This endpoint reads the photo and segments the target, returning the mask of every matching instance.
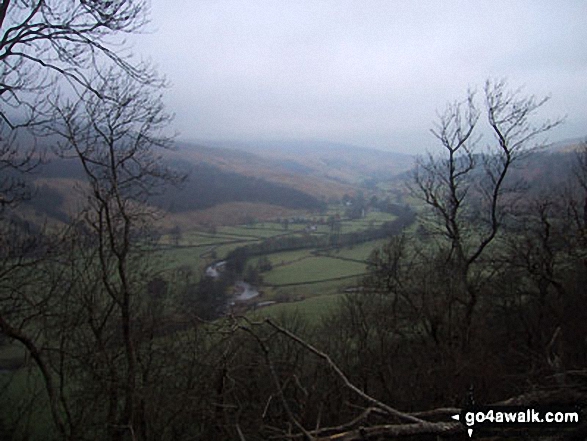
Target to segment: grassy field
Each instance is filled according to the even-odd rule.
[[[328,255],[333,258],[346,259],[350,259],[360,261],[367,263],[369,257],[374,249],[381,246],[387,242],[384,238],[380,240],[372,241],[364,243],[359,244],[351,247],[347,247],[339,249],[334,250],[330,250]]]
[[[198,247],[215,247],[223,252],[217,254],[221,257],[231,250],[239,246],[274,237],[293,235],[304,232],[310,224],[315,229],[309,233],[315,235],[325,235],[330,234],[330,226],[325,223],[328,217],[335,213],[340,214],[338,208],[329,211],[323,215],[313,217],[305,223],[298,223],[290,221],[286,230],[282,223],[266,221],[249,225],[227,226],[219,226],[212,229],[197,229],[182,231],[179,238],[173,238],[171,234],[166,234],[161,237],[160,244],[167,248]],[[374,211],[368,213],[364,218],[351,220],[347,219],[341,219],[341,234],[379,227],[382,223],[396,219],[391,214]]]
[[[167,270],[171,270],[178,267],[187,266],[193,269],[194,271],[206,263],[201,256],[205,252],[209,251],[210,247],[208,246],[201,246],[197,247],[174,247],[166,249],[160,252],[161,254],[161,261],[163,265],[162,269]]]
[[[279,287],[266,287],[264,292],[266,293],[265,297],[269,300],[285,301],[305,299],[333,294],[340,294],[343,290],[356,284],[358,278],[351,277],[347,279],[328,280],[309,284],[307,284]]]
[[[196,274],[204,270],[205,266],[216,260],[222,259],[231,251],[238,247],[257,242],[266,238],[281,233],[270,229],[265,230],[246,227],[218,227],[215,233],[205,232],[195,230],[182,233],[178,241],[172,239],[170,235],[164,235],[161,240],[160,254],[163,262],[163,269],[170,270],[178,267],[187,266],[193,269]]]
[[[338,249],[314,249],[310,248],[266,254],[263,258],[268,259],[272,266],[271,270],[262,273],[263,282],[258,288],[263,294],[257,301],[273,300],[280,302],[281,307],[287,309],[293,304],[299,305],[304,314],[313,310],[313,305],[319,305],[313,298],[320,297],[331,299],[348,287],[354,286],[366,270],[366,264],[372,251],[383,244],[386,240],[378,240]],[[331,228],[327,223],[328,219],[336,215],[343,216],[344,207],[333,206],[326,213],[306,218],[306,222],[289,219],[286,229],[283,222],[271,221],[258,222],[253,224],[197,229],[183,231],[178,240],[170,235],[164,236],[161,256],[164,271],[187,265],[197,277],[203,272],[208,264],[225,258],[227,254],[237,248],[272,238],[305,234],[325,236],[331,234]],[[395,216],[388,213],[371,211],[364,218],[351,220],[342,218],[341,223],[341,234],[378,228],[382,223],[394,220]],[[249,258],[246,265],[256,267],[261,256]],[[326,307],[333,303],[325,300],[322,306]],[[313,231],[308,231],[311,225]]]
[[[318,257],[311,256],[291,263],[292,264],[277,267],[265,274],[265,283],[269,285],[274,285],[279,286],[297,284],[303,284],[332,279],[355,276],[365,273],[365,265],[355,262],[322,256]]]
[[[307,258],[312,257],[313,250],[309,249],[301,249],[303,250],[298,250],[283,252],[274,253],[266,255],[267,259],[270,261],[274,268],[280,266],[288,265],[303,259]],[[251,259],[250,263],[254,265],[258,262],[260,258],[256,257]]]
[[[322,316],[333,310],[341,299],[341,294],[327,294],[310,298],[301,301],[284,303],[280,303],[262,308],[258,310],[251,312],[250,316],[255,319],[270,318],[278,319],[282,317],[286,314],[298,314],[308,320],[309,324],[318,324]]]
[[[391,214],[380,212],[369,212],[364,218],[356,219],[343,219],[341,222],[341,233],[347,233],[367,230],[379,227],[386,222],[393,221],[397,217]]]

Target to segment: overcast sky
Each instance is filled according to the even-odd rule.
[[[176,114],[175,126],[183,139],[237,140],[318,139],[407,152],[419,152],[436,144],[429,130],[447,102],[463,98],[468,87],[477,88],[481,93],[486,78],[506,78],[512,87],[524,86],[525,92],[539,96],[550,95],[552,100],[542,110],[543,117],[566,116],[566,124],[549,135],[551,141],[587,135],[587,0],[472,1],[410,0],[383,1],[307,0],[233,0],[152,0],[151,34],[141,36],[133,46],[136,53],[152,60],[173,85],[166,93],[167,106]]]

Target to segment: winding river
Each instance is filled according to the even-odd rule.
[[[240,302],[249,300],[259,296],[260,294],[257,288],[244,281],[237,281],[235,284],[235,293],[231,297],[229,301],[232,302]],[[220,276],[227,261],[220,261],[212,264],[206,268],[205,274],[211,278],[218,279]]]

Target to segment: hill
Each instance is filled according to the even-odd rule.
[[[175,161],[192,164],[205,164],[217,167],[220,171],[235,173],[250,177],[263,179],[270,182],[288,186],[300,191],[308,193],[320,198],[328,198],[332,197],[339,198],[346,193],[354,192],[354,186],[347,182],[342,182],[322,177],[312,170],[298,163],[293,163],[233,148],[219,147],[212,147],[188,143],[177,143],[177,151],[170,153],[169,158]]]
[[[187,173],[186,182],[180,187],[169,187],[163,195],[153,197],[149,203],[171,214],[205,210],[218,206],[223,206],[221,212],[230,212],[230,203],[236,203],[240,207],[248,207],[247,212],[251,213],[251,207],[258,203],[264,212],[284,212],[279,210],[268,210],[268,205],[294,210],[316,211],[324,208],[324,203],[319,198],[286,185],[267,181],[266,179],[223,170],[216,166],[205,162],[189,162],[180,158],[172,159],[171,166]],[[35,222],[47,218],[53,221],[63,222],[82,205],[82,192],[74,190],[84,187],[84,175],[80,164],[74,161],[54,157],[46,164],[36,170],[34,175],[30,175],[33,197],[19,208],[20,215]],[[219,216],[211,216],[217,220]]]
[[[346,192],[370,179],[386,179],[410,169],[414,163],[414,157],[410,155],[338,143],[315,140],[291,140],[287,141],[227,142],[207,142],[208,147],[203,147],[199,144],[181,143],[183,157],[196,157],[207,162],[217,163],[215,158],[219,155],[222,157],[218,165],[231,168],[242,173],[253,170],[270,180],[293,184],[288,180],[289,176],[302,176],[311,180],[315,188],[329,188],[335,191],[338,197],[342,196],[341,191]]]
[[[354,195],[360,189],[375,189],[378,183],[394,181],[392,187],[403,186],[414,161],[413,156],[320,141],[286,141],[282,142],[232,143],[230,148],[225,142],[209,146],[182,142],[177,144],[177,148],[166,155],[172,166],[186,172],[190,177],[181,189],[171,188],[162,196],[153,199],[151,203],[169,213],[171,222],[203,223],[207,224],[238,223],[252,217],[266,219],[291,215],[295,212],[321,210],[328,199],[340,200],[344,194]],[[44,217],[61,223],[82,204],[81,193],[71,189],[83,186],[84,176],[81,167],[77,162],[53,157],[49,163],[40,168],[31,176],[36,194],[32,200],[21,207],[21,216],[41,224]],[[511,179],[522,179],[536,186],[558,187],[572,170],[575,152],[580,140],[570,140],[556,143],[531,155],[513,171]]]
[[[194,164],[179,164],[187,173],[186,183],[180,188],[169,188],[164,195],[152,199],[153,203],[171,213],[184,212],[194,210],[200,210],[231,202],[248,202],[269,204],[294,209],[317,210],[324,208],[324,203],[314,196],[291,187],[281,184],[270,182],[262,178],[243,175],[235,172],[224,171],[217,167],[207,163],[202,162]]]

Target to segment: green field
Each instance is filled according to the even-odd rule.
[[[278,319],[287,314],[298,314],[307,319],[310,324],[318,324],[322,316],[335,308],[341,298],[341,294],[328,294],[306,299],[302,301],[285,303],[280,303],[262,308],[251,313],[251,317],[255,319],[270,318]]]
[[[288,265],[278,267],[265,274],[265,284],[280,286],[287,285],[311,283],[330,279],[356,276],[365,273],[365,265],[357,262],[348,261],[329,257],[311,257],[296,261]]]
[[[168,248],[160,252],[162,265],[163,265],[162,269],[169,270],[179,267],[187,266],[195,270],[205,263],[201,257],[201,254],[209,250],[211,246],[201,246],[195,247],[176,247]]]
[[[352,247],[347,247],[335,250],[329,251],[329,255],[336,258],[357,260],[358,261],[367,262],[371,254],[374,249],[381,246],[387,242],[384,238],[380,240],[372,241],[364,243],[359,244]]]
[[[344,219],[344,207],[333,206],[327,213],[304,219],[289,219],[286,228],[283,222],[268,221],[236,226],[220,226],[213,228],[183,231],[179,238],[169,234],[163,237],[161,253],[162,269],[167,270],[180,267],[189,267],[197,278],[211,262],[224,259],[229,253],[237,248],[258,243],[265,240],[287,236],[317,235],[324,236],[331,234],[331,227],[327,222],[337,215],[340,219],[340,233],[344,234],[378,228],[384,223],[395,219],[394,215],[377,211],[369,212],[363,219]],[[271,300],[279,302],[285,308],[289,308],[290,302],[301,305],[316,297],[332,298],[347,288],[356,285],[358,280],[366,273],[366,265],[373,250],[383,244],[386,240],[378,240],[341,248],[320,249],[308,248],[277,252],[249,258],[246,265],[256,267],[261,257],[268,259],[272,266],[271,270],[261,273],[262,283],[257,287],[263,296],[252,302]],[[311,308],[302,305],[300,312],[308,312]],[[331,304],[325,301],[324,306]]]
[[[273,266],[274,268],[278,266],[288,265],[293,263],[299,260],[311,257],[313,250],[309,249],[304,249],[300,250],[272,253],[267,255],[266,256]],[[259,258],[254,258],[250,260],[250,263],[255,264],[258,262]]]

